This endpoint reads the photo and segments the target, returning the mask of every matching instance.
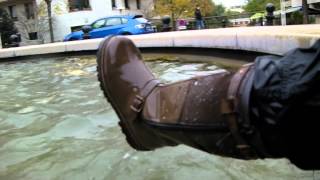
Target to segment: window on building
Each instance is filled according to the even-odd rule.
[[[115,0],[112,0],[112,8],[116,8],[116,4]]]
[[[129,5],[129,1],[128,0],[124,0],[125,6],[126,9],[130,9]]]
[[[34,19],[35,17],[34,8],[33,3],[26,3],[25,5],[24,3],[25,11],[25,12],[27,19]]]
[[[16,6],[14,5],[10,6],[8,6],[9,12],[10,17],[15,21],[19,20],[18,19],[17,15]]]
[[[37,40],[38,39],[38,35],[37,32],[33,32],[29,33],[29,39],[32,40]]]
[[[106,22],[106,26],[113,26],[122,24],[121,18],[108,18]]]
[[[136,0],[137,9],[141,9],[141,4],[140,0]]]
[[[69,0],[69,9],[70,11],[74,11],[89,10],[90,9],[90,5],[89,0]]]
[[[317,2],[312,4],[314,8],[319,9],[320,9],[320,2]]]

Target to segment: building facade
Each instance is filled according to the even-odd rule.
[[[302,5],[302,0],[285,0],[286,6],[287,7],[294,7],[292,8],[297,7],[301,7]],[[320,0],[307,0],[307,2],[312,9],[314,6],[318,6],[320,4]]]
[[[130,14],[137,14],[148,15],[153,9],[153,0],[146,0],[142,1],[140,0],[50,0],[52,1],[51,5],[54,36],[54,41],[62,41],[65,35],[80,28],[84,25],[90,24],[97,19],[102,17],[121,14],[125,15]],[[21,35],[22,44],[46,43],[50,42],[50,37],[47,12],[47,6],[44,0],[0,0],[0,8],[6,9],[11,17],[15,20],[17,29]]]
[[[309,15],[312,15],[315,21],[314,23],[319,24],[320,22],[320,0],[307,0],[307,2],[309,10]],[[300,10],[301,12],[302,6],[302,0],[285,0],[286,11],[287,13],[290,12]]]
[[[32,40],[36,40],[38,39],[37,34],[38,36],[38,33],[35,27],[31,25],[35,24],[36,19],[35,6],[35,1],[31,0],[0,0],[0,8],[7,10],[7,12],[11,18],[15,23],[15,25],[21,35],[21,39],[25,42],[31,40],[30,42],[32,42]]]

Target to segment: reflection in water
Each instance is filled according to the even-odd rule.
[[[35,180],[56,179],[88,179],[92,180],[105,179],[147,179],[170,179],[174,180],[197,179],[308,179],[314,179],[314,172],[307,172],[297,169],[286,160],[261,160],[248,162],[218,157],[183,146],[159,149],[153,152],[137,152],[129,147],[117,124],[118,119],[111,107],[104,98],[99,88],[99,84],[96,77],[96,66],[95,57],[45,59],[12,63],[0,63],[0,179],[31,179]],[[213,73],[221,70],[214,66],[206,64],[183,64],[176,62],[147,62],[156,75],[166,82],[184,79],[199,74]]]

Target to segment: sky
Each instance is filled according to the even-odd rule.
[[[246,0],[213,0],[215,4],[222,4],[226,7],[234,6],[243,5],[245,4]]]

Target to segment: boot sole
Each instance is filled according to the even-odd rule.
[[[133,138],[134,136],[132,132],[133,131],[130,127],[130,123],[129,123],[122,117],[121,112],[114,103],[114,101],[110,95],[110,93],[108,90],[106,82],[104,81],[103,74],[107,74],[106,69],[105,67],[104,69],[104,62],[105,60],[103,58],[105,54],[104,50],[114,36],[111,36],[104,40],[100,46],[97,55],[97,76],[100,83],[100,87],[103,92],[103,93],[107,100],[111,105],[117,114],[120,120],[119,125],[120,126],[123,133],[126,137],[126,139],[129,144],[129,145],[138,150],[144,150],[142,151],[148,150]]]

